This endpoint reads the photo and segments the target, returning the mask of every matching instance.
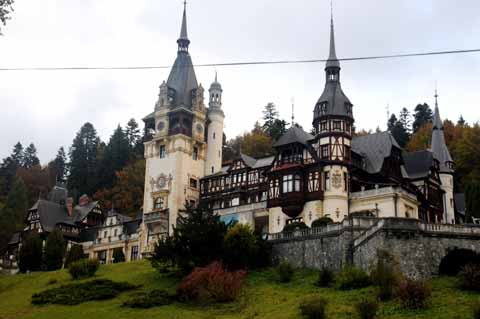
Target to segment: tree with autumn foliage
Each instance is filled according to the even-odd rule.
[[[116,181],[112,188],[98,190],[94,196],[95,200],[99,200],[104,209],[108,210],[113,207],[118,211],[133,218],[143,205],[143,199],[145,176],[145,160],[141,159],[128,164],[122,169],[116,172]]]
[[[255,158],[264,157],[273,154],[273,143],[272,138],[265,133],[258,122],[256,122],[254,128],[251,132],[244,134],[243,139],[241,143],[241,151],[245,154]]]

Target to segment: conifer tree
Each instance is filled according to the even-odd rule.
[[[412,125],[413,133],[417,132],[419,128],[432,121],[433,115],[433,113],[428,104],[424,103],[423,104],[419,104],[415,107],[414,112],[414,120]]]
[[[56,181],[60,181],[61,182],[65,181],[67,173],[67,161],[66,154],[64,148],[65,147],[60,147],[55,158],[53,162],[53,166],[55,171],[56,177]]]
[[[32,142],[25,150],[24,152],[24,156],[23,167],[28,168],[26,169],[31,168],[40,164],[40,162],[37,156],[37,150],[34,144]]]
[[[53,230],[47,237],[45,245],[44,262],[46,270],[51,271],[61,269],[63,264],[63,260],[65,253],[66,244],[62,234],[58,229]]]
[[[128,139],[125,133],[119,125],[118,125],[110,139],[108,144],[105,149],[105,152],[102,159],[101,166],[99,186],[105,188],[109,188],[113,186],[116,180],[116,172],[119,171],[126,166],[130,158],[130,147]]]
[[[83,246],[78,244],[73,244],[75,245],[72,245],[66,256],[65,263],[65,268],[69,268],[67,267],[72,263],[84,258],[84,255]]]
[[[142,137],[141,136],[141,132],[138,124],[134,118],[130,119],[126,126],[125,130],[125,134],[126,136],[131,149],[134,150],[141,141]]]
[[[20,272],[24,273],[27,271],[37,271],[41,270],[42,266],[43,246],[42,241],[38,234],[32,233],[26,237],[23,242],[19,254],[19,268]]]
[[[81,196],[83,194],[92,195],[95,191],[98,185],[98,163],[97,156],[100,140],[95,129],[91,123],[85,123],[76,136],[70,149],[69,154],[70,159],[69,166],[68,188],[77,196]]]

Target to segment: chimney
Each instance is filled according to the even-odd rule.
[[[80,206],[84,206],[90,203],[90,197],[89,199],[88,195],[85,194],[83,195],[79,198],[79,204]]]
[[[73,212],[73,202],[74,202],[72,197],[68,197],[67,200],[66,205],[69,217],[70,216],[72,216]]]

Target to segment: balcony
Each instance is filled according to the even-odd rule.
[[[144,215],[144,221],[145,223],[149,223],[161,221],[167,221],[169,216],[169,212],[168,209],[163,209],[165,210],[153,211],[149,213],[145,214]]]

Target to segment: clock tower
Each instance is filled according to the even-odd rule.
[[[184,8],[180,37],[177,41],[178,47],[177,56],[167,81],[160,85],[159,95],[153,113],[144,118],[146,133],[145,151],[146,167],[143,209],[144,215],[141,236],[141,252],[150,252],[158,238],[171,234],[176,223],[178,215],[185,207],[186,203],[196,205],[199,199],[199,179],[205,175],[205,164],[208,152],[207,147],[208,110],[204,103],[204,89],[198,84],[189,50],[190,41],[187,34],[187,27],[186,8]]]

